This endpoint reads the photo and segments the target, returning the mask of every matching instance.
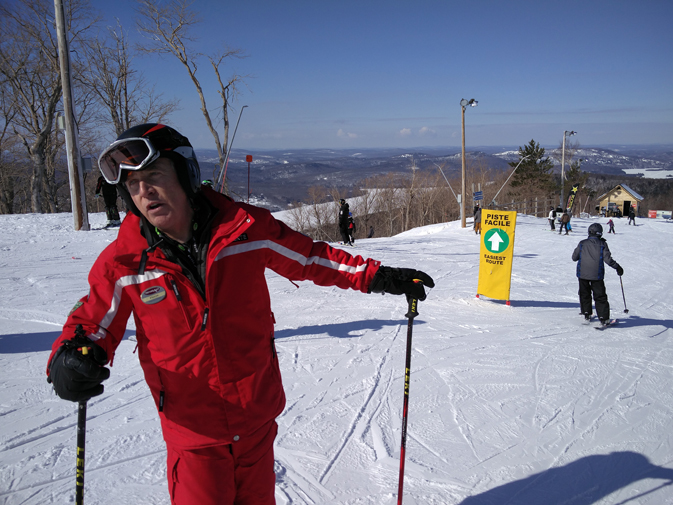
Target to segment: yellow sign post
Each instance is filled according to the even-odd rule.
[[[499,211],[483,209],[482,213],[480,259],[477,296],[482,295],[495,299],[506,300],[509,306],[514,241],[517,212],[513,211]]]

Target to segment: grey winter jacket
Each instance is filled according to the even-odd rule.
[[[604,263],[613,268],[618,269],[619,265],[612,257],[607,242],[603,239],[595,236],[591,236],[586,239],[580,241],[573,253],[572,257],[573,261],[577,261],[577,277],[581,279],[590,280],[602,280],[604,277]]]

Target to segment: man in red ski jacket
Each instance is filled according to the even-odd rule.
[[[116,240],[100,254],[89,274],[90,292],[74,306],[48,360],[47,375],[57,394],[68,401],[82,401],[101,394],[116,350],[132,313],[136,326],[139,359],[158,410],[167,447],[167,475],[172,503],[180,505],[237,504],[272,504],[275,485],[273,446],[277,428],[275,420],[286,404],[274,342],[274,318],[264,274],[266,267],[291,280],[310,280],[319,285],[354,289],[364,292],[403,294],[423,301],[426,287],[435,286],[429,275],[416,270],[381,266],[378,261],[354,257],[323,242],[315,242],[274,219],[267,210],[240,203],[200,185],[200,171],[190,142],[175,130],[162,124],[145,124],[128,129],[99,158],[100,169],[108,182],[115,185],[131,211],[123,222]]]

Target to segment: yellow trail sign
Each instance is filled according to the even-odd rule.
[[[499,211],[483,209],[482,213],[480,259],[477,296],[482,295],[495,299],[504,300],[509,304],[510,294],[512,265],[516,218],[517,213],[513,211]]]

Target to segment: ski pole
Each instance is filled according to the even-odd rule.
[[[85,460],[85,445],[86,423],[87,401],[80,401],[78,405],[77,443],[76,468],[76,492],[75,501],[76,505],[83,505],[84,480]]]
[[[86,425],[87,403],[86,399],[78,402],[77,442],[76,463],[76,490],[75,501],[76,505],[83,505],[84,480],[85,462],[85,445]],[[81,351],[83,355],[88,355],[88,347],[82,346]],[[81,325],[78,325],[76,333],[84,335]]]
[[[626,302],[625,300],[623,284],[621,275],[620,277],[619,275],[620,281],[620,283],[623,297],[624,305],[624,313],[628,313],[629,312],[626,306]]]
[[[412,346],[412,336],[413,320],[418,314],[417,309],[418,299],[409,297],[408,300],[409,304],[408,313],[404,316],[408,318],[407,338],[406,359],[405,374],[404,393],[403,416],[401,445],[399,483],[398,490],[398,505],[402,505],[405,457],[408,413],[410,377],[411,356]]]

